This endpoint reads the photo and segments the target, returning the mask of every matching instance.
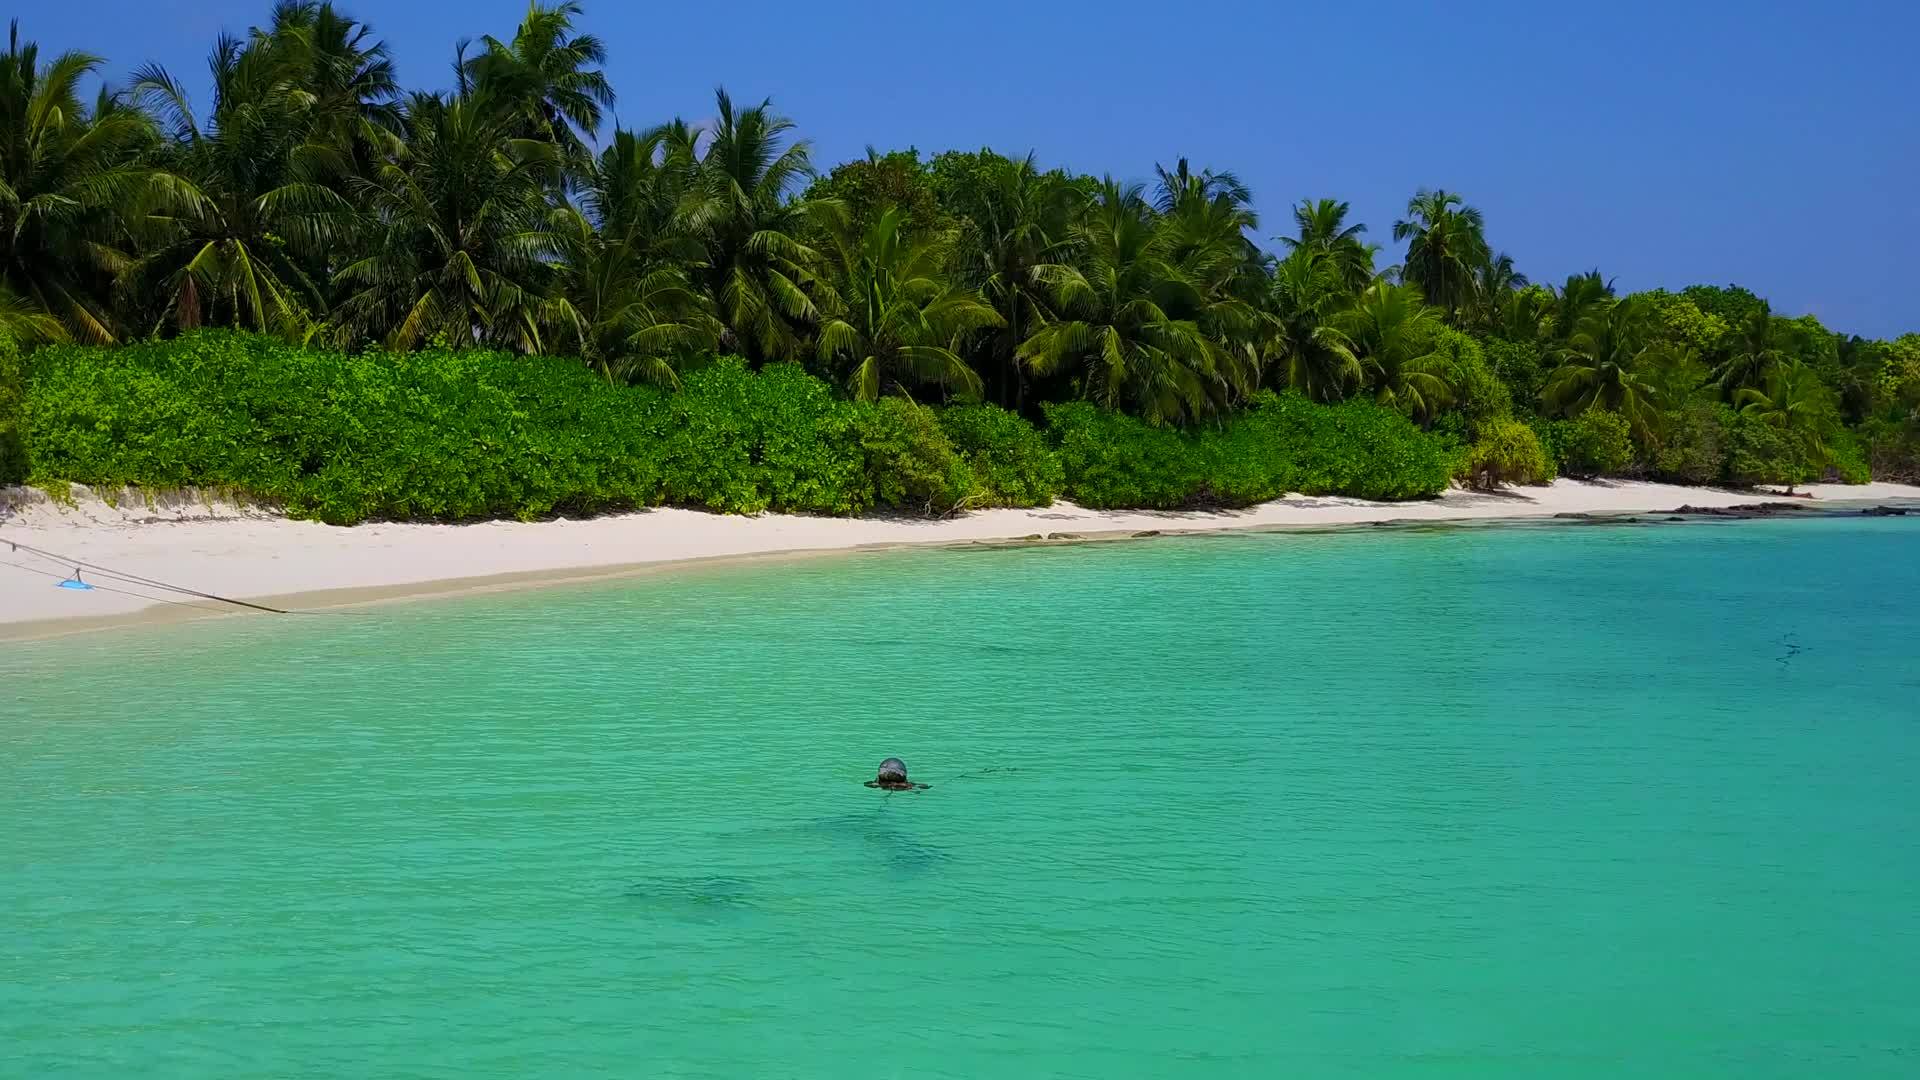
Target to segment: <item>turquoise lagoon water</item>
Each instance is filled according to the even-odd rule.
[[[1920,1076],[1920,522],[1832,521],[1675,527],[1538,527],[1219,537],[1072,548],[919,551],[702,570],[595,585],[379,607],[321,619],[245,618],[0,646],[0,1073],[7,1076],[1496,1077]],[[885,755],[901,754],[931,791],[891,797],[860,786]]]

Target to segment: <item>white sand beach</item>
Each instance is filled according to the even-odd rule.
[[[1396,521],[1434,522],[1669,511],[1683,505],[1725,507],[1780,500],[1780,496],[1635,482],[1561,482],[1495,494],[1455,490],[1433,501],[1398,503],[1296,496],[1241,510],[1212,512],[1094,511],[1068,504],[1029,510],[984,510],[942,520],[721,515],[665,508],[591,519],[454,525],[386,524],[334,527],[185,495],[160,500],[122,499],[112,506],[80,487],[73,506],[59,505],[35,490],[9,489],[0,505],[0,638],[39,636],[127,623],[236,613],[232,608],[96,575],[91,592],[56,587],[74,567],[6,544],[10,542],[129,574],[229,597],[307,608],[631,573],[692,561],[913,545],[1008,541],[1060,533],[1093,540],[1155,530],[1167,534],[1237,529],[1308,528]],[[1920,499],[1920,487],[1875,482],[1864,486],[1813,485],[1809,505]]]

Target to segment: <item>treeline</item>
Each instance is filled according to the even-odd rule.
[[[514,34],[460,47],[450,91],[406,91],[375,32],[330,4],[286,0],[247,36],[219,39],[210,58],[211,101],[197,112],[178,77],[153,65],[83,104],[80,84],[104,62],[81,52],[45,59],[13,29],[0,70],[0,326],[24,344],[128,345],[212,327],[250,330],[359,371],[353,357],[377,349],[388,367],[425,350],[440,370],[464,370],[449,352],[481,350],[530,358],[523,379],[561,379],[569,364],[616,387],[685,388],[727,354],[776,381],[790,362],[872,416],[887,397],[940,406],[987,403],[1043,428],[1068,462],[1067,414],[1185,445],[1221,438],[1274,409],[1362,401],[1398,413],[1443,449],[1459,477],[1483,484],[1620,472],[1694,482],[1755,483],[1920,475],[1920,334],[1886,342],[1841,336],[1809,317],[1783,319],[1745,289],[1707,286],[1621,296],[1598,271],[1538,285],[1489,244],[1482,215],[1452,192],[1419,191],[1390,231],[1407,255],[1390,267],[1342,201],[1303,200],[1284,229],[1264,227],[1235,175],[1177,161],[1144,186],[1080,175],[992,152],[879,153],[817,173],[807,144],[768,101],[745,108],[719,93],[714,123],[599,132],[614,102],[601,41],[578,30],[579,5],[533,6]]]

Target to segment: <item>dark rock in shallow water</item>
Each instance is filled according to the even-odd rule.
[[[1866,508],[1860,512],[1865,516],[1881,517],[1888,516],[1906,516],[1908,512],[1907,508],[1887,506],[1876,506]]]
[[[1670,516],[1663,519],[1668,522],[1684,522],[1688,519],[1680,516]]]
[[[1133,533],[1134,538],[1143,538],[1158,537],[1162,535],[1161,530],[1145,530]]]
[[[1585,512],[1561,512],[1553,515],[1555,519],[1572,520],[1590,520],[1594,519],[1595,515]]]
[[[1047,534],[1046,539],[1051,540],[1080,540],[1085,538],[1079,534],[1058,532]]]
[[[1764,502],[1755,504],[1720,507],[1697,507],[1690,505],[1683,505],[1670,513],[1680,515],[1737,519],[1765,518],[1807,512],[1813,508],[1804,505],[1776,502]]]

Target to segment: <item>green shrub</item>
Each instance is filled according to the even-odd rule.
[[[1488,489],[1507,484],[1524,484],[1541,483],[1554,478],[1554,468],[1533,429],[1517,420],[1506,418],[1483,423],[1479,428],[1479,437],[1467,448],[1460,475],[1475,487]]]
[[[637,403],[652,395],[613,389],[575,363],[474,352],[347,356],[290,347],[259,336],[208,332],[116,349],[60,347],[37,354],[28,405],[30,441],[35,477],[109,485],[225,487],[284,504],[290,513],[344,524],[373,517],[448,520],[601,511],[651,502],[659,483],[651,456],[619,451],[638,444]]]
[[[1174,428],[1149,425],[1136,417],[1098,408],[1086,401],[1045,405],[1049,432],[1058,447],[1067,498],[1089,508],[1175,508],[1193,501],[1205,486],[1205,467],[1192,439]]]
[[[969,505],[1022,507],[1047,506],[1061,492],[1064,480],[1060,461],[1041,431],[1015,413],[987,404],[949,406],[938,413],[939,422],[972,471],[975,486]]]
[[[715,362],[690,375],[680,394],[611,385],[573,361],[474,351],[349,356],[292,347],[252,335],[206,332],[116,349],[57,347],[36,354],[26,411],[35,479],[160,488],[193,485],[237,490],[284,505],[289,513],[343,524],[374,518],[444,520],[606,511],[669,502],[743,513],[767,508],[848,514],[871,506],[874,488],[855,427],[855,408],[795,367],[777,364],[754,376],[737,359]]]
[[[1446,489],[1452,474],[1452,461],[1441,441],[1425,433],[1398,412],[1364,399],[1353,399],[1334,405],[1316,405],[1298,394],[1259,394],[1250,408],[1229,422],[1228,430],[1243,426],[1255,432],[1261,456],[1273,474],[1267,486],[1309,495],[1343,495],[1376,500],[1400,500],[1430,497]]]
[[[1871,481],[1872,473],[1867,456],[1867,449],[1854,432],[1843,428],[1838,430],[1829,442],[1829,474],[1840,482],[1847,484],[1864,484]]]
[[[1920,481],[1920,416],[1880,416],[1869,419],[1860,429],[1872,475],[1876,479],[1909,482]]]
[[[1435,349],[1444,358],[1441,376],[1451,390],[1452,403],[1448,415],[1457,415],[1464,421],[1471,439],[1478,439],[1482,428],[1511,415],[1514,405],[1513,394],[1489,364],[1480,342],[1468,335],[1451,329],[1443,329],[1435,338]]]
[[[1089,507],[1175,507],[1205,503],[1248,505],[1293,492],[1390,500],[1430,497],[1447,488],[1453,461],[1439,440],[1425,434],[1398,412],[1358,398],[1333,406],[1315,404],[1296,394],[1262,394],[1221,426],[1184,434],[1080,403],[1047,406],[1049,431],[1059,443],[1068,499]]]
[[[872,481],[871,501],[874,505],[923,513],[943,513],[960,504],[974,487],[974,476],[965,459],[955,451],[953,444],[930,409],[898,398],[889,398],[859,406],[857,429],[867,475]]]
[[[1799,484],[1811,481],[1819,475],[1819,470],[1806,454],[1803,446],[1784,431],[1753,416],[1734,413],[1727,432],[1726,480],[1736,485],[1751,486],[1766,483]]]
[[[1663,418],[1660,439],[1650,453],[1651,472],[1659,479],[1686,484],[1712,484],[1723,480],[1726,469],[1726,435],[1735,415],[1730,407],[1716,402],[1697,400]]]
[[[20,429],[24,391],[21,352],[10,335],[0,329],[0,485],[19,484],[27,478],[28,470],[23,434]]]
[[[1527,408],[1537,407],[1541,392],[1553,365],[1539,346],[1529,342],[1517,342],[1495,337],[1487,337],[1481,341],[1483,357],[1494,373],[1509,389],[1511,397],[1517,405]]]
[[[726,358],[687,375],[679,392],[662,396],[650,419],[648,439],[661,448],[662,501],[724,512],[755,513],[767,510],[845,515],[865,510],[871,504],[871,489],[856,428],[855,406],[836,397],[830,387],[791,364],[774,364],[755,375],[738,358]]]
[[[1567,475],[1582,478],[1616,474],[1626,469],[1633,461],[1633,445],[1629,423],[1619,413],[1601,409],[1588,409],[1572,419],[1562,431],[1556,459],[1557,470]]]

